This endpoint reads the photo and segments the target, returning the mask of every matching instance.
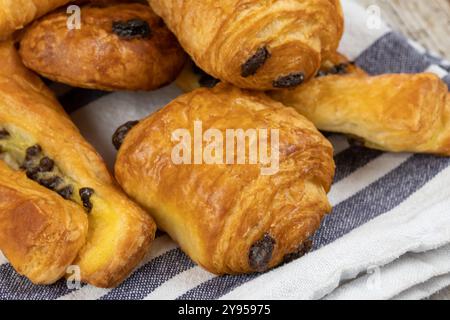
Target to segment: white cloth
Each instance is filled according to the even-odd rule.
[[[362,299],[370,298],[375,299],[391,298],[408,288],[442,274],[441,270],[415,265],[408,252],[425,252],[429,251],[430,255],[423,255],[424,259],[434,258],[433,263],[440,264],[450,268],[449,257],[439,253],[434,256],[434,250],[450,243],[450,190],[447,185],[450,178],[450,167],[431,181],[422,189],[393,210],[367,223],[329,245],[306,256],[295,263],[287,265],[264,275],[240,287],[222,298],[235,299],[245,297],[252,299],[316,299],[321,298],[338,288],[340,283],[353,279],[361,273],[381,269],[374,274],[384,275],[388,272],[398,275],[394,284],[391,277],[378,277],[374,286],[365,286],[364,279],[346,283],[336,291],[336,298],[347,292],[357,294],[345,296],[349,298]],[[417,278],[413,279],[399,277],[405,269],[407,273],[414,272]],[[387,290],[375,290],[383,287]],[[293,273],[299,277],[293,278]],[[396,264],[389,264],[396,260]],[[333,293],[328,297],[333,298]]]

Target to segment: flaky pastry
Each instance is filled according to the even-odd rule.
[[[156,89],[173,81],[181,70],[185,61],[185,54],[179,45],[175,37],[147,4],[132,3],[128,4],[119,4],[114,3],[107,5],[86,5],[81,8],[81,18],[80,29],[68,29],[67,25],[68,17],[65,11],[59,11],[48,15],[37,21],[26,30],[20,43],[20,54],[24,63],[27,67],[52,80],[78,87],[106,90],[151,90]]]
[[[322,219],[331,209],[326,195],[331,185],[334,173],[333,150],[331,145],[308,120],[293,110],[272,100],[262,93],[247,92],[225,84],[220,84],[212,89],[198,89],[176,99],[161,110],[136,124],[130,125],[119,152],[115,168],[116,177],[126,193],[150,212],[160,228],[168,233],[195,262],[212,272],[218,274],[250,273],[264,271],[304,253],[309,244],[308,240],[319,226]],[[245,153],[245,161],[238,162],[239,151],[229,157],[229,148],[223,145],[214,151],[215,157],[227,154],[227,161],[218,159],[213,162],[198,161],[179,163],[174,154],[178,155],[176,137],[178,129],[184,129],[199,143],[196,137],[199,122],[207,136],[209,129],[216,136],[226,136],[230,130],[257,130],[262,129],[279,131],[279,148],[274,148],[275,138],[271,136],[270,140],[272,157],[279,150],[279,170],[269,175],[262,174],[263,162],[251,162],[250,149]],[[192,142],[183,140],[184,147],[192,146]],[[263,150],[261,139],[258,150]],[[204,141],[203,150],[209,149]],[[198,154],[195,148],[190,155]],[[189,158],[188,151],[182,153]]]
[[[430,74],[393,74],[371,77],[361,69],[339,54],[331,54],[328,59],[324,60],[316,77],[298,88],[271,92],[270,96],[286,105],[294,108],[309,119],[321,130],[347,134],[352,142],[371,148],[397,152],[419,152],[449,155],[450,135],[450,100],[447,87],[437,76]],[[188,64],[175,82],[186,93],[200,87],[211,87],[219,82],[194,65]]]
[[[29,203],[28,207],[21,208],[28,211],[32,222],[38,210],[65,210],[55,214],[55,221],[49,222],[51,226],[64,218],[64,213],[76,207],[72,214],[76,215],[83,209],[88,218],[89,227],[86,242],[73,263],[80,267],[82,280],[96,286],[107,287],[115,286],[127,276],[147,252],[154,236],[156,227],[153,221],[144,211],[125,196],[110,175],[103,161],[97,153],[82,137],[78,130],[50,92],[39,79],[24,68],[11,42],[0,43],[0,59],[5,67],[0,70],[0,139],[1,161],[11,169],[17,171],[17,182],[11,181],[6,184],[0,179],[1,190],[7,190],[0,194],[1,207],[12,211],[8,213],[2,212],[2,216],[11,215],[21,202]],[[17,238],[5,236],[0,243],[2,250],[13,245]],[[27,269],[27,273],[37,277],[40,269],[32,270]],[[59,252],[42,253],[42,259],[46,259]],[[27,183],[22,181],[25,175],[30,179]],[[47,213],[43,218],[51,219]],[[54,200],[54,195],[59,196],[58,200]],[[28,232],[26,227],[22,227],[24,232]],[[49,191],[45,192],[42,187],[46,187]],[[10,254],[14,260],[15,254]],[[55,245],[54,250],[60,249]],[[44,197],[40,201],[37,197]]]
[[[261,90],[294,87],[315,75],[326,56],[336,51],[343,32],[343,14],[339,0],[280,0],[276,1],[206,0],[149,0],[150,4],[157,14],[161,16],[177,37],[181,44],[198,66],[214,77],[242,88]]]
[[[313,80],[300,87],[293,90],[274,91],[270,96],[288,106],[293,107],[310,120],[320,129],[326,131],[348,134],[360,144],[370,148],[396,152],[406,152],[429,153],[450,156],[450,95],[446,84],[434,74],[391,74],[371,77],[359,72],[351,72],[346,75],[326,75]]]

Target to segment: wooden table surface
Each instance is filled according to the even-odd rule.
[[[376,5],[380,7],[383,20],[387,22],[392,28],[399,31],[420,43],[427,49],[440,55],[450,61],[450,0],[357,0],[365,6]],[[443,299],[450,300],[450,287],[434,295],[431,299]]]
[[[356,0],[365,6],[378,5],[381,9],[382,18],[391,25],[392,28],[397,30],[420,43],[427,49],[440,55],[450,61],[450,0]]]

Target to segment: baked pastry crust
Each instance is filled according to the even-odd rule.
[[[106,90],[153,90],[172,82],[181,70],[185,61],[185,54],[175,37],[148,5],[135,3],[125,4],[113,4],[106,5],[86,5],[81,8],[81,29],[68,30],[67,25],[67,14],[61,11],[50,14],[37,21],[25,31],[21,41],[20,53],[24,63],[27,67],[52,80],[78,87]],[[113,24],[120,23],[124,24],[133,20],[138,21],[142,24],[135,27],[137,31],[145,31],[145,33],[124,37],[114,32]]]
[[[0,0],[0,40],[5,40],[17,30],[21,29],[26,25],[41,16],[53,10],[70,2],[72,0]]]
[[[153,221],[144,211],[125,196],[107,170],[103,161],[94,149],[82,137],[78,130],[52,95],[39,79],[24,68],[12,44],[3,42],[0,46],[0,58],[3,64],[6,60],[6,69],[0,70],[0,126],[11,131],[11,136],[16,132],[21,132],[28,138],[19,139],[19,145],[39,144],[43,152],[52,159],[62,174],[75,188],[71,201],[76,202],[81,209],[84,205],[76,191],[84,187],[92,188],[95,192],[91,199],[92,209],[88,215],[89,225],[87,240],[74,263],[80,267],[83,281],[99,287],[111,287],[116,285],[127,276],[147,252],[154,236],[156,227]],[[42,189],[37,183],[32,182],[36,190]],[[63,200],[68,203],[66,209],[71,207],[71,202]]]
[[[339,0],[281,0],[277,1],[207,0],[149,0],[150,4],[157,14],[161,16],[177,37],[181,44],[198,66],[214,77],[242,88],[261,90],[269,90],[275,87],[293,87],[315,75],[326,56],[336,51],[343,32],[343,14]]]
[[[326,195],[331,185],[334,173],[333,150],[331,145],[308,120],[293,110],[275,102],[262,93],[247,92],[225,84],[220,84],[213,89],[199,89],[178,98],[158,112],[141,121],[129,132],[120,148],[115,168],[116,178],[127,194],[152,213],[159,227],[170,235],[193,260],[211,272],[221,274],[247,273],[266,270],[279,264],[292,253],[297,253],[319,226],[322,219],[331,209]],[[170,155],[176,143],[171,141],[172,133],[179,128],[187,128],[192,134],[194,121],[202,121],[203,131],[211,128],[218,129],[225,135],[225,129],[242,129],[263,128],[280,130],[280,153],[279,172],[270,176],[260,175],[261,165],[249,164],[247,153],[246,164],[190,164],[175,165]]]
[[[366,147],[388,151],[403,152],[429,153],[450,156],[450,95],[446,84],[434,74],[425,73],[421,74],[393,74],[370,77],[359,71],[351,72],[347,75],[331,75],[315,79],[304,85],[294,90],[273,91],[271,97],[295,109],[309,119],[321,130],[347,134],[356,139]]]
[[[16,271],[30,279],[34,284],[52,284],[65,275],[68,266],[72,264],[85,243],[88,230],[88,220],[85,211],[74,203],[68,202],[52,191],[38,185],[27,178],[24,173],[15,171],[9,168],[4,162],[0,161],[0,248]]]
[[[203,87],[211,88],[218,84],[220,80],[213,77],[201,69],[191,60],[189,60],[177,78],[176,81],[177,86],[185,92],[190,92],[196,89]],[[322,61],[317,77],[325,74],[327,75],[334,72],[342,74],[367,75],[366,72],[359,68],[351,62],[342,54],[336,52],[326,57],[326,59]]]

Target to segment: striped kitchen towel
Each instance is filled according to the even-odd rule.
[[[150,253],[130,277],[117,288],[106,290],[85,285],[78,289],[69,289],[64,281],[45,287],[32,285],[29,281],[15,273],[4,257],[0,255],[0,299],[284,299],[391,299],[425,298],[450,283],[450,159],[428,155],[392,154],[350,146],[344,137],[332,134],[331,139],[335,147],[337,174],[330,196],[334,208],[332,214],[327,216],[314,238],[314,250],[305,257],[261,275],[224,276],[217,277],[196,266],[167,235],[158,236]],[[421,47],[389,29],[379,18],[373,7],[369,10],[358,5],[356,0],[343,0],[346,18],[346,31],[341,50],[370,74],[407,72],[412,73],[428,71],[438,73],[450,86],[450,64],[425,51]],[[175,84],[151,93],[104,92],[65,88],[53,85],[61,93],[60,100],[85,136],[105,158],[109,166],[113,165],[115,153],[110,141],[114,129],[124,122],[142,118],[153,112],[181,93]]]

